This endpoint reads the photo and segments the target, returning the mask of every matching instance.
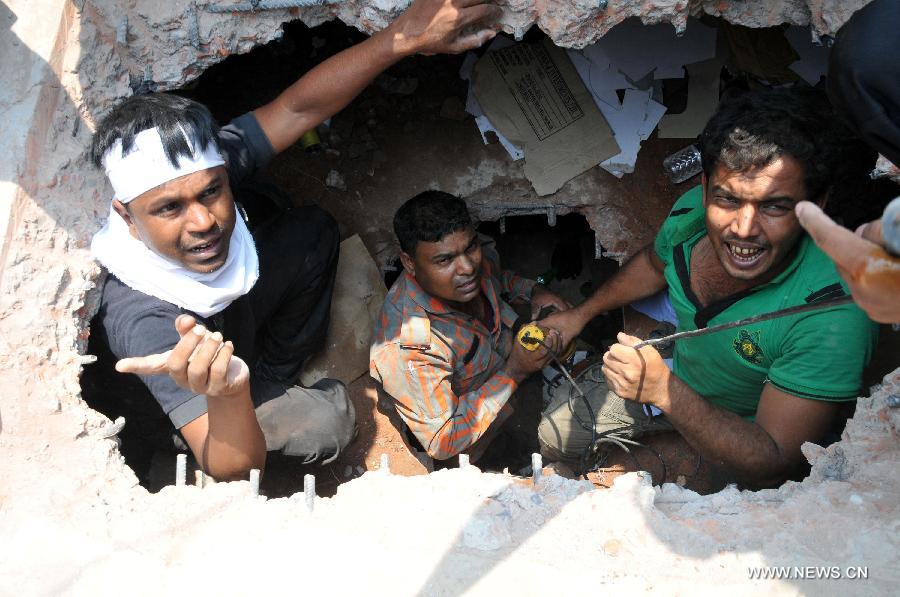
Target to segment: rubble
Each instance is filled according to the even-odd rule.
[[[862,400],[839,445],[845,465],[836,454],[816,457],[810,479],[767,492],[736,492],[699,498],[669,485],[656,492],[641,475],[626,475],[608,492],[556,478],[533,489],[512,476],[480,474],[474,467],[415,477],[366,474],[343,485],[335,499],[319,498],[311,514],[302,499],[254,498],[248,482],[166,488],[153,496],[140,486],[118,451],[108,419],[87,408],[80,398],[79,375],[90,360],[84,352],[102,280],[86,246],[107,212],[109,188],[83,157],[94,125],[116,102],[139,88],[173,89],[189,82],[214,63],[278,37],[282,21],[300,18],[312,26],[336,16],[368,33],[383,28],[405,2],[348,3],[254,14],[209,12],[209,6],[234,4],[229,0],[159,3],[130,0],[14,0],[0,5],[0,38],[10,54],[2,67],[0,134],[9,158],[0,167],[0,451],[0,593],[106,594],[202,591],[240,594],[298,586],[391,594],[485,592],[521,587],[535,593],[606,585],[623,593],[691,590],[893,594],[897,592],[899,410],[887,407],[885,397],[900,390],[900,370],[895,371],[875,397]],[[744,25],[811,24],[819,35],[830,35],[865,1],[769,0],[757,3],[612,0],[604,10],[599,2],[508,3],[503,30],[520,35],[535,21],[558,45],[586,46],[628,16],[683,26],[689,13],[707,12]],[[568,184],[551,207],[519,186],[522,174],[497,160],[485,160],[459,183],[483,217],[504,213],[496,197],[516,198],[518,207],[583,211],[601,238],[612,238],[625,223],[614,202],[641,196],[642,188],[623,182],[607,205],[585,205],[583,197],[612,184],[593,177]],[[868,566],[869,581],[756,581],[748,579],[748,566]],[[221,569],[247,571],[243,574],[202,573]],[[631,246],[624,242],[606,247],[621,252]]]

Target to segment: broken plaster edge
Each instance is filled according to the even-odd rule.
[[[0,530],[22,530],[23,521],[15,515],[48,516],[53,522],[57,512],[77,513],[87,535],[109,533],[121,510],[134,513],[151,504],[171,506],[169,497],[150,496],[139,485],[112,442],[98,437],[107,420],[81,402],[78,380],[89,318],[93,314],[98,293],[94,287],[99,271],[88,255],[86,244],[104,216],[109,193],[104,180],[86,165],[83,154],[94,117],[85,105],[105,108],[129,92],[120,67],[112,60],[99,81],[83,86],[77,65],[92,64],[78,53],[78,40],[85,29],[98,30],[93,24],[83,29],[78,13],[64,10],[58,30],[63,37],[57,44],[67,50],[56,65],[50,65],[35,93],[45,90],[32,122],[22,123],[26,143],[43,151],[30,156],[29,179],[4,186],[5,192],[14,192],[15,218],[9,218],[5,236],[0,323],[0,450],[15,457],[4,463]],[[853,445],[897,444],[897,414],[864,408],[848,425],[844,442],[836,444],[850,463],[879,464],[876,457]],[[824,477],[791,485],[791,491],[814,491],[824,483],[851,482],[858,476],[863,476],[862,498],[866,497],[865,467],[861,466],[844,482]],[[22,492],[29,486],[41,489],[28,505],[10,491]],[[199,500],[190,500],[185,510],[198,515],[209,509]],[[8,571],[0,576],[12,580],[21,580],[20,572]],[[181,494],[196,491],[173,489],[167,493]],[[890,426],[876,426],[886,416]],[[91,57],[95,62],[109,58],[105,55]]]

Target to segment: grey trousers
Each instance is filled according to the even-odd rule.
[[[337,380],[322,380],[310,388],[294,386],[305,361],[323,346],[329,323],[330,307],[339,250],[339,236],[336,221],[319,207],[298,207],[285,212],[255,228],[253,232],[258,251],[260,274],[259,281],[249,293],[236,301],[224,312],[223,325],[225,335],[234,341],[235,353],[247,362],[251,370],[251,394],[268,449],[300,458],[305,463],[334,461],[357,433],[355,411],[345,386]]]
[[[589,426],[592,419],[584,400],[575,393],[572,404],[577,417],[569,407],[569,396],[573,389],[570,382],[565,381],[553,390],[551,401],[542,414],[538,429],[538,435],[542,456],[548,461],[562,461],[574,464],[579,463],[592,442],[592,434]],[[646,435],[675,429],[662,415],[650,416],[640,403],[622,398],[608,389],[605,379],[597,366],[580,378],[579,384],[590,405],[597,434],[601,437],[635,439]]]

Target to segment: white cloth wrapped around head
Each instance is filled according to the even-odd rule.
[[[103,156],[104,170],[115,192],[115,198],[124,204],[128,203],[145,192],[171,180],[196,172],[225,164],[224,160],[214,143],[210,143],[204,148],[198,150],[196,142],[190,142],[190,136],[181,130],[185,139],[189,141],[191,151],[190,155],[178,155],[177,166],[172,164],[168,157],[160,134],[157,128],[146,129],[135,135],[133,143],[128,152],[124,154],[122,139],[117,140]]]

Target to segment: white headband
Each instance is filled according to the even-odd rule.
[[[178,156],[179,167],[173,166],[166,155],[160,135],[156,127],[142,131],[135,136],[133,146],[127,154],[123,155],[121,139],[117,141],[103,156],[105,172],[115,192],[115,198],[124,203],[128,203],[143,193],[164,183],[182,176],[225,164],[224,160],[212,142],[201,152],[191,143],[192,156]]]

